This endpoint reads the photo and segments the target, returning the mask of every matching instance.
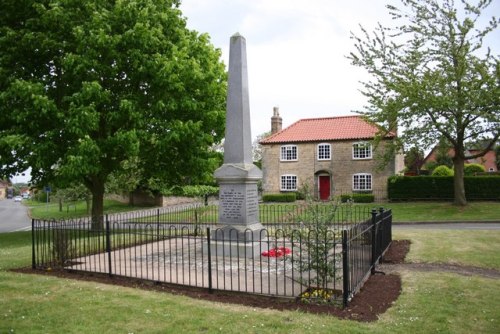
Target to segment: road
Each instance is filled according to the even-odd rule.
[[[0,201],[0,233],[19,231],[24,231],[31,230],[31,220],[28,216],[28,211],[27,207],[19,202],[14,202],[13,199],[5,199]]]

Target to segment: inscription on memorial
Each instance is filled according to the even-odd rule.
[[[252,223],[258,221],[258,193],[256,187],[242,185],[244,186],[240,186],[222,187],[219,195],[220,203],[220,215],[224,222],[241,224],[242,223]]]
[[[251,188],[247,188],[247,212],[249,219],[253,221],[257,221],[258,215],[258,194],[256,186]]]
[[[219,196],[221,211],[221,215],[224,220],[229,220],[231,221],[238,220],[242,217],[243,213],[243,209],[245,196],[243,192],[235,188],[230,188],[222,190]]]

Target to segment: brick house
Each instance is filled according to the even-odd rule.
[[[260,142],[262,149],[263,193],[275,193],[299,190],[305,185],[314,190],[314,196],[321,200],[328,200],[334,196],[358,192],[372,192],[377,200],[387,199],[387,178],[402,171],[404,167],[403,155],[399,154],[390,161],[382,171],[378,169],[379,162],[375,158],[373,147],[371,142],[377,132],[377,128],[363,120],[360,116],[351,116],[301,119],[285,129],[281,129],[282,120],[276,107],[271,122],[272,134]],[[392,140],[396,135],[391,132],[380,144],[379,149],[383,147],[385,140]]]
[[[472,159],[468,159],[464,162],[467,164],[471,164],[474,163],[479,164],[484,166],[486,172],[498,172],[496,161],[496,154],[494,150],[488,150],[485,155],[477,158]],[[436,145],[429,153],[424,159],[422,163],[425,170],[425,165],[430,162],[436,162],[437,152],[438,149]],[[469,156],[477,154],[481,152],[481,150],[475,149],[468,149],[465,153],[466,156]],[[453,157],[455,153],[453,148],[448,149],[448,156]]]
[[[6,181],[0,179],[0,200],[3,199],[5,199],[7,196],[7,190],[9,186],[9,183]]]

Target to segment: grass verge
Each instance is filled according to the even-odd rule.
[[[341,320],[325,315],[314,315],[298,312],[258,309],[236,305],[221,304],[163,293],[39,275],[30,275],[11,272],[6,269],[30,265],[30,232],[17,232],[8,234],[0,234],[0,293],[2,307],[0,311],[0,333],[165,333],[188,332],[221,333],[404,333],[497,333],[500,326],[498,310],[500,306],[500,281],[476,276],[463,276],[451,273],[402,271],[403,290],[399,299],[377,322],[369,323]],[[430,231],[396,231],[396,238],[410,238],[412,242],[411,259],[417,261],[430,261],[434,258],[441,261],[482,266],[485,258],[498,253],[500,232],[467,231],[470,248],[480,247],[485,242],[497,244],[492,247],[477,253],[469,259],[462,252],[452,251],[444,255],[428,255],[428,251],[436,246],[433,240],[441,239],[444,244],[453,244],[453,234]],[[485,239],[485,234],[495,235],[490,239]]]
[[[478,221],[493,220],[500,221],[500,202],[469,202],[467,206],[463,207],[456,206],[449,202],[402,202],[398,203],[386,203],[381,206],[391,208],[393,212],[394,221],[399,222],[422,222],[445,221]]]
[[[407,239],[412,241],[409,253],[405,261],[409,262],[441,263],[474,266],[492,269],[500,269],[500,232],[488,230],[401,230],[394,229],[394,239]]]
[[[61,212],[58,203],[43,203],[35,201],[28,201],[24,203],[30,208],[32,218],[39,219],[63,219],[88,216],[90,215],[85,201],[80,201],[69,204],[63,204]],[[113,213],[131,211],[146,208],[139,206],[132,206],[115,200],[105,199],[104,202],[104,213]]]

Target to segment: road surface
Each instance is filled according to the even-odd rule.
[[[0,233],[19,231],[24,231],[31,230],[31,220],[28,216],[28,211],[27,207],[20,202],[16,202],[12,199],[5,199],[0,201]]]

